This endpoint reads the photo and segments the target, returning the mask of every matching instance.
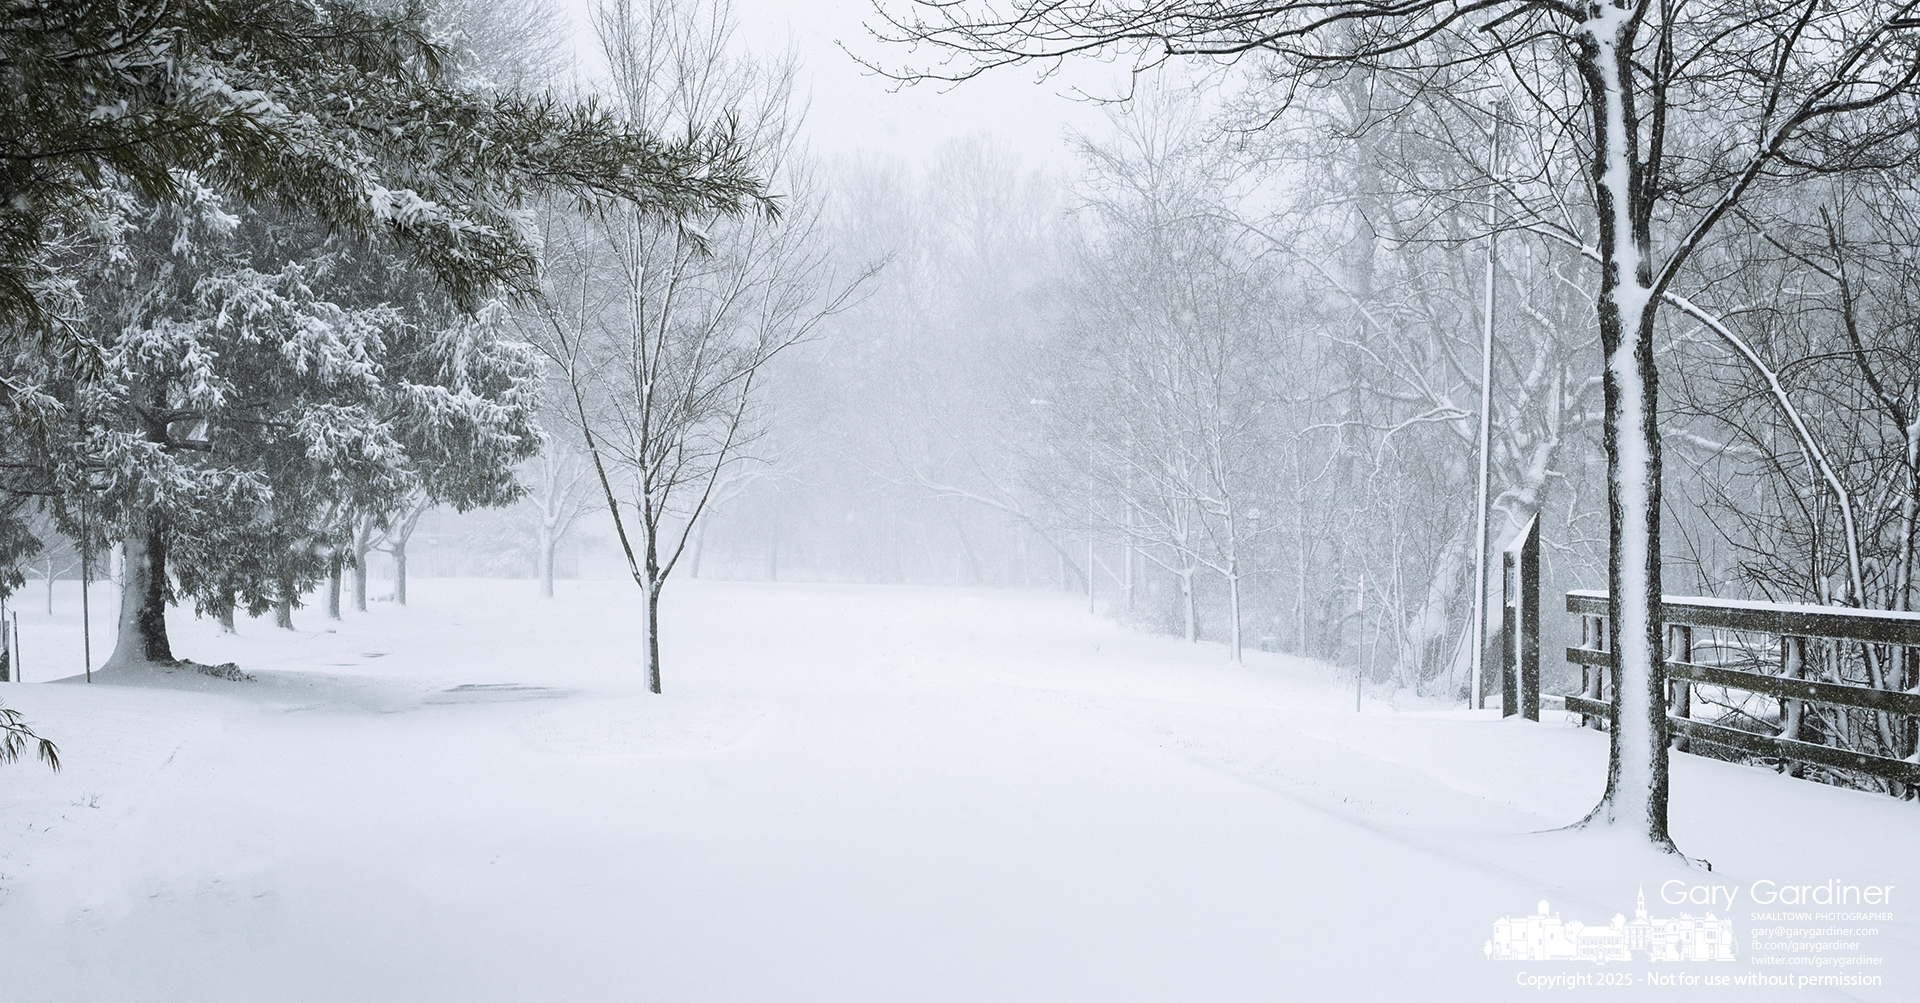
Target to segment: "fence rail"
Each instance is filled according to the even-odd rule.
[[[1920,613],[1854,609],[1806,604],[1767,603],[1694,597],[1663,596],[1655,618],[1667,624],[1727,629],[1786,636],[1815,637],[1904,646],[1920,646]],[[1608,612],[1608,593],[1603,590],[1576,590],[1566,593],[1567,612],[1604,618]]]
[[[1666,661],[1670,682],[1669,720],[1681,749],[1690,741],[1701,741],[1753,755],[1853,771],[1911,784],[1920,784],[1920,751],[1907,760],[1802,739],[1806,704],[1845,708],[1880,715],[1881,733],[1899,735],[1901,743],[1912,744],[1913,722],[1903,721],[1898,729],[1887,728],[1891,716],[1920,719],[1920,692],[1804,678],[1808,638],[1901,649],[1920,648],[1920,614],[1795,604],[1780,604],[1664,596],[1655,615],[1669,632],[1668,650],[1677,656]],[[1566,594],[1566,611],[1582,616],[1582,645],[1566,649],[1568,662],[1582,667],[1581,693],[1549,698],[1596,727],[1610,718],[1614,653],[1606,649],[1607,592],[1579,589]],[[1776,733],[1769,735],[1692,717],[1693,689],[1701,684],[1780,700],[1781,720]],[[1765,634],[1779,638],[1777,653],[1783,672],[1775,674],[1696,661],[1693,631],[1698,628]],[[1902,665],[1904,657],[1895,657],[1890,667]]]

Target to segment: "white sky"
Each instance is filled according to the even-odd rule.
[[[775,52],[791,43],[801,59],[801,92],[810,99],[806,133],[816,156],[879,156],[917,164],[951,140],[985,134],[1005,139],[1030,164],[1064,169],[1071,162],[1066,130],[1099,131],[1105,119],[1100,107],[1071,96],[1075,86],[1095,93],[1113,94],[1120,76],[1101,64],[1084,61],[1043,82],[1036,82],[1034,68],[1008,67],[955,87],[924,84],[903,88],[860,67],[836,42],[873,61],[896,66],[915,57],[903,47],[884,44],[871,37],[862,23],[874,19],[871,0],[733,0],[739,40],[752,51]],[[585,14],[594,0],[556,0],[575,22],[576,62],[590,78],[598,72],[599,58]],[[895,9],[904,8],[907,0],[885,0]]]

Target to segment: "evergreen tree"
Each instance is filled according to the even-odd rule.
[[[308,212],[343,233],[389,232],[468,307],[499,282],[528,279],[536,262],[513,212],[529,190],[559,188],[586,202],[629,201],[663,214],[741,211],[760,197],[725,129],[692,132],[673,142],[628,127],[598,107],[499,89],[449,53],[460,38],[431,29],[425,8],[416,2],[391,5],[355,0],[23,0],[8,3],[0,43],[0,139],[9,155],[0,166],[0,321],[29,322],[44,335],[73,336],[62,321],[75,301],[71,278],[47,261],[47,246],[98,214],[101,182],[116,177],[150,200],[180,198],[190,170],[200,183],[255,203]]]
[[[392,258],[328,235],[314,222],[266,211],[233,216],[204,188],[195,202],[142,207],[125,255],[106,263],[88,284],[90,312],[107,352],[104,377],[74,384],[82,435],[66,445],[76,476],[61,477],[60,502],[70,521],[83,506],[125,543],[126,570],[118,646],[107,666],[176,665],[163,618],[168,605],[184,598],[228,621],[237,607],[257,615],[276,608],[285,627],[302,591],[323,578],[346,546],[347,512],[389,512],[420,491],[462,507],[511,501],[517,491],[511,472],[540,442],[531,422],[536,374],[530,350],[500,338],[490,310],[466,317],[434,286],[419,286],[400,304],[377,300],[382,288],[367,280]]]

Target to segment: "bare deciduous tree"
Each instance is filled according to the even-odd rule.
[[[666,223],[645,213],[606,213],[556,220],[549,239],[550,289],[541,307],[543,349],[566,380],[571,414],[604,498],[631,574],[644,594],[648,688],[660,693],[659,604],[662,589],[684,553],[723,473],[761,432],[754,391],[765,365],[847,301],[857,283],[836,283],[817,239],[820,209],[807,167],[795,146],[791,57],[764,63],[742,54],[733,42],[731,8],[725,3],[612,0],[595,8],[594,22],[623,110],[635,123],[672,133],[724,118],[732,122],[750,170],[783,190],[782,210],[699,222]]]
[[[1588,180],[1589,212],[1541,221],[1595,248],[1600,268],[1595,314],[1601,346],[1610,514],[1609,623],[1616,677],[1608,788],[1588,821],[1621,824],[1667,850],[1667,680],[1656,608],[1660,592],[1661,451],[1654,338],[1662,308],[1691,260],[1746,198],[1802,177],[1874,165],[1901,155],[1912,133],[1920,54],[1903,33],[1915,4],[1873,1],[1828,5],[1782,2],[1676,5],[1640,0],[1495,0],[1472,4],[1430,0],[1387,6],[1354,0],[1326,3],[1074,2],[1022,5],[1003,13],[983,3],[918,0],[886,20],[881,37],[940,45],[954,57],[939,69],[908,71],[908,78],[964,79],[996,67],[1118,49],[1146,65],[1177,57],[1270,59],[1277,72],[1276,106],[1296,87],[1322,85],[1348,70],[1415,74],[1434,67],[1479,66],[1483,79],[1514,79],[1579,148]]]

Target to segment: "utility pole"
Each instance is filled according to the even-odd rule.
[[[1488,226],[1483,311],[1483,334],[1481,378],[1481,399],[1478,436],[1478,490],[1476,502],[1474,617],[1472,631],[1470,708],[1484,709],[1484,667],[1488,614],[1487,606],[1489,530],[1490,450],[1495,294],[1497,255],[1497,204],[1501,102],[1496,99],[1490,106],[1491,115],[1487,221]]]
[[[82,622],[83,634],[83,660],[86,682],[91,683],[90,594],[91,576],[87,495],[82,497],[81,504],[81,528],[79,546],[80,554]]]

